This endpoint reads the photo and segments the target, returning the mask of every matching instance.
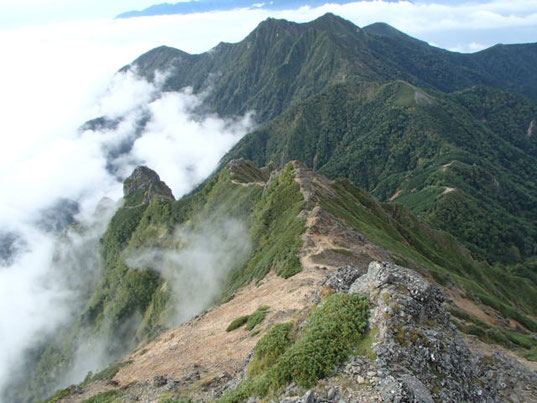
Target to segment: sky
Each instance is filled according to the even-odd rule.
[[[24,351],[44,332],[51,332],[72,314],[66,303],[77,299],[80,284],[47,284],[43,278],[55,278],[57,268],[50,264],[56,246],[54,236],[42,231],[35,224],[42,210],[48,208],[63,197],[80,202],[79,219],[96,230],[90,231],[91,239],[72,240],[79,245],[93,245],[106,226],[107,215],[96,218],[93,213],[103,197],[121,200],[121,180],[139,163],[155,169],[178,197],[189,191],[215,168],[220,158],[247,132],[255,127],[254,112],[229,119],[211,115],[201,120],[192,119],[192,108],[203,100],[186,89],[179,93],[159,96],[159,82],[149,83],[132,74],[115,74],[119,69],[153,47],[167,45],[192,53],[206,52],[221,41],[238,42],[268,16],[300,22],[309,21],[327,12],[333,12],[362,26],[381,21],[437,46],[464,52],[477,51],[496,43],[537,42],[537,0],[439,1],[387,3],[380,1],[334,5],[286,11],[247,10],[178,16],[149,17],[120,20],[110,18],[122,12],[149,6],[153,1],[136,0],[0,0],[0,48],[3,52],[0,67],[0,110],[2,115],[0,133],[0,231],[14,231],[24,238],[26,247],[14,263],[0,269],[0,389]],[[110,117],[125,116],[124,120],[115,130],[89,131],[78,130],[85,121],[102,115]],[[114,161],[120,177],[107,171],[107,154],[126,139],[135,142],[132,150]],[[133,126],[143,115],[151,118],[141,138],[133,139]],[[72,270],[86,271],[96,265],[83,261],[67,264]]]

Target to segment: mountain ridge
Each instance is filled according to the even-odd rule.
[[[179,14],[183,15],[195,13],[221,11],[227,11],[235,9],[257,9],[282,10],[297,9],[304,6],[316,7],[326,4],[325,0],[273,0],[269,2],[256,2],[249,0],[235,0],[223,3],[216,1],[199,0],[194,2],[164,3],[153,5],[145,9],[129,11],[120,14],[115,18],[126,18],[150,16]],[[332,0],[331,4],[344,4],[352,2],[351,0]],[[386,0],[389,2],[397,2],[400,0]]]
[[[170,51],[156,63],[148,62],[154,55],[152,50],[135,60],[130,66],[138,66],[138,74],[152,81],[156,70],[166,67],[170,75],[163,86],[166,91],[175,91],[190,85],[196,94],[210,87],[212,91],[204,102],[208,109],[223,116],[242,114],[249,109],[257,110],[260,123],[272,119],[293,103],[320,92],[328,86],[349,78],[371,81],[390,81],[401,79],[415,85],[450,92],[475,85],[486,85],[520,92],[535,99],[537,95],[537,81],[529,72],[537,57],[537,44],[505,45],[472,54],[459,54],[436,48],[403,34],[385,36],[374,33],[375,29],[360,29],[343,18],[328,13],[311,22],[300,24],[268,18],[241,42],[214,47],[210,52],[195,55],[177,54]],[[502,67],[494,67],[495,57],[502,57]],[[511,74],[512,68],[522,74]],[[504,58],[496,53],[508,54]],[[492,69],[497,76],[489,74]]]
[[[422,224],[400,206],[381,204],[346,180],[332,181],[308,169],[302,163],[294,162],[266,177],[261,170],[245,160],[233,162],[233,173],[227,168],[204,190],[209,192],[193,206],[199,213],[183,216],[183,224],[188,226],[217,206],[239,212],[253,200],[264,209],[251,214],[253,233],[266,226],[271,236],[260,238],[248,263],[235,267],[228,280],[235,284],[221,300],[192,320],[143,343],[129,355],[102,373],[92,374],[77,388],[70,387],[62,391],[65,401],[79,401],[107,393],[113,397],[135,395],[144,400],[154,400],[156,396],[240,402],[265,390],[266,386],[252,386],[249,380],[264,374],[263,363],[257,373],[248,357],[249,351],[258,351],[262,339],[290,321],[315,317],[312,304],[331,306],[340,299],[357,298],[354,289],[379,290],[370,294],[371,318],[363,340],[359,338],[363,350],[351,358],[351,373],[342,359],[335,362],[340,377],[356,380],[359,373],[367,381],[365,390],[342,392],[351,394],[348,398],[384,396],[384,383],[367,374],[374,368],[387,372],[396,378],[404,376],[394,364],[425,359],[432,352],[438,357],[413,374],[426,386],[418,387],[408,384],[398,393],[431,396],[463,396],[471,401],[482,401],[482,396],[496,396],[500,393],[531,393],[509,387],[505,392],[492,386],[480,390],[481,383],[469,381],[491,366],[491,362],[504,365],[503,373],[525,385],[530,385],[533,374],[516,369],[518,364],[503,357],[471,356],[480,364],[474,368],[465,344],[455,329],[478,335],[485,341],[489,337],[504,338],[503,343],[532,343],[530,334],[518,334],[515,326],[485,324],[460,308],[463,300],[481,310],[481,317],[493,323],[498,312],[489,305],[496,297],[501,305],[521,302],[521,296],[511,293],[512,302],[506,299],[496,281],[482,275],[491,269],[473,260],[451,236]],[[157,327],[167,310],[161,305],[165,286],[156,288],[144,318]],[[263,305],[268,313],[251,329],[225,329],[240,315],[251,314]],[[157,199],[149,207],[153,223],[169,224],[156,215],[156,207],[161,203],[186,206],[185,202]],[[442,306],[446,298],[440,288],[432,283],[445,284],[457,301],[450,309],[454,317]],[[517,322],[537,329],[537,323],[515,311],[504,310],[517,318]],[[455,361],[443,358],[444,345],[458,346]],[[429,366],[447,377],[444,386],[437,388]],[[274,223],[296,219],[298,231]],[[413,318],[402,323],[394,313],[402,311]],[[297,269],[289,272],[287,265],[299,257]],[[463,290],[481,295],[469,301]],[[263,271],[256,269],[258,259],[265,260]],[[330,391],[321,387],[314,392],[324,396]],[[381,260],[412,267],[411,271]],[[413,312],[413,308],[425,313],[427,320]],[[279,254],[272,254],[272,245],[279,245]],[[337,384],[328,371],[329,385]],[[138,243],[139,236],[134,234],[130,242]],[[290,394],[305,393],[291,387]],[[276,387],[271,393],[288,393]],[[142,219],[136,234],[146,225]],[[523,280],[519,280],[517,290],[522,291]],[[153,244],[154,238],[148,237],[145,242]],[[460,378],[462,372],[474,375]],[[268,252],[275,261],[266,260]],[[229,343],[238,347],[229,351]],[[393,360],[387,367],[383,360]]]

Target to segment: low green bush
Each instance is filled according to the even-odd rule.
[[[268,306],[260,306],[254,313],[249,316],[247,322],[246,326],[246,330],[250,331],[254,329],[257,325],[263,322],[268,312],[269,308]]]
[[[362,296],[355,294],[333,294],[327,298],[324,304],[312,312],[304,328],[299,331],[294,338],[294,323],[287,323],[274,326],[258,343],[250,371],[250,377],[239,385],[237,389],[224,395],[220,401],[227,403],[242,402],[253,396],[265,397],[270,393],[275,393],[292,381],[305,388],[312,388],[318,380],[329,375],[356,350],[367,328],[369,313],[368,301]]]
[[[249,315],[245,315],[238,318],[237,318],[230,323],[226,330],[226,332],[230,332],[244,325],[248,320],[249,319]]]

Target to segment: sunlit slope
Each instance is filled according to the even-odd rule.
[[[164,90],[179,90],[190,86],[195,93],[204,93],[206,110],[225,116],[240,115],[252,110],[256,111],[258,121],[264,122],[279,115],[289,106],[321,91],[333,84],[355,79],[370,81],[391,81],[400,79],[422,87],[450,92],[476,85],[484,85],[516,91],[537,99],[537,81],[534,72],[537,55],[537,44],[497,46],[475,54],[461,54],[436,48],[409,36],[385,24],[373,24],[362,29],[344,19],[329,13],[311,22],[303,24],[268,18],[243,40],[235,44],[222,43],[205,53],[193,55],[168,47],[156,48],[139,57],[128,68],[134,68],[144,77],[154,80],[156,71],[166,72]]]
[[[102,281],[78,325],[91,332],[101,332],[106,319],[114,315],[115,329],[104,335],[110,343],[110,352],[121,356],[120,351],[112,349],[112,341],[121,339],[123,349],[135,346],[170,327],[178,325],[174,320],[178,311],[192,303],[193,298],[181,302],[181,295],[188,295],[193,286],[206,292],[208,283],[200,278],[191,278],[188,283],[174,282],[172,274],[186,271],[195,275],[199,274],[179,260],[173,260],[168,272],[162,268],[171,263],[165,259],[144,260],[138,269],[129,268],[133,257],[144,251],[156,249],[182,257],[199,238],[184,235],[218,233],[223,234],[220,246],[228,248],[228,255],[240,256],[227,265],[224,252],[221,256],[214,246],[203,249],[207,255],[216,254],[220,259],[213,276],[222,280],[221,287],[207,306],[213,308],[239,297],[254,307],[257,299],[267,306],[278,306],[258,283],[272,270],[272,277],[292,278],[303,270],[327,273],[342,264],[352,264],[364,271],[370,261],[380,258],[411,268],[446,287],[450,295],[478,306],[491,322],[487,323],[453,304],[452,311],[460,320],[460,329],[478,336],[488,342],[501,344],[531,358],[535,353],[535,340],[530,335],[537,330],[537,324],[529,317],[537,313],[535,297],[537,283],[528,278],[474,261],[468,251],[447,233],[435,230],[420,221],[401,205],[381,203],[346,179],[330,181],[295,162],[288,164],[280,172],[257,168],[252,162],[235,160],[199,192],[178,201],[157,196],[132,223],[125,215],[125,209],[137,208],[128,204],[117,212],[103,240],[102,249],[105,260],[109,251],[119,251],[103,268]],[[153,372],[126,361],[124,370],[116,365],[101,373],[87,379],[83,387],[115,375],[119,370],[125,379],[152,376]],[[236,245],[241,243],[241,234],[224,230],[234,220],[241,221],[251,243],[248,252],[241,258]],[[298,280],[289,291],[289,297],[302,286]],[[132,281],[139,276],[152,276],[138,282]],[[57,362],[47,361],[48,368],[57,366]],[[210,320],[218,320],[218,315],[209,315]],[[205,332],[204,337],[218,336]],[[218,312],[227,315],[222,307]],[[45,354],[42,363],[50,358]],[[311,285],[309,279],[303,286]],[[64,357],[69,357],[67,348]]]
[[[530,129],[537,114],[537,105],[528,99],[499,91],[476,87],[450,96],[439,92],[424,90],[402,81],[387,84],[356,82],[336,85],[294,107],[256,131],[246,136],[231,150],[226,159],[244,157],[263,165],[271,161],[279,165],[296,158],[314,169],[331,177],[347,177],[382,200],[403,203],[424,220],[455,235],[479,258],[508,263],[513,263],[534,254],[537,243],[537,138]]]

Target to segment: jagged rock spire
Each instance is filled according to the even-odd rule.
[[[138,166],[133,172],[124,182],[123,189],[125,199],[130,205],[147,204],[151,203],[156,196],[165,198],[175,200],[171,189],[162,181],[157,173],[151,169],[145,166]]]

